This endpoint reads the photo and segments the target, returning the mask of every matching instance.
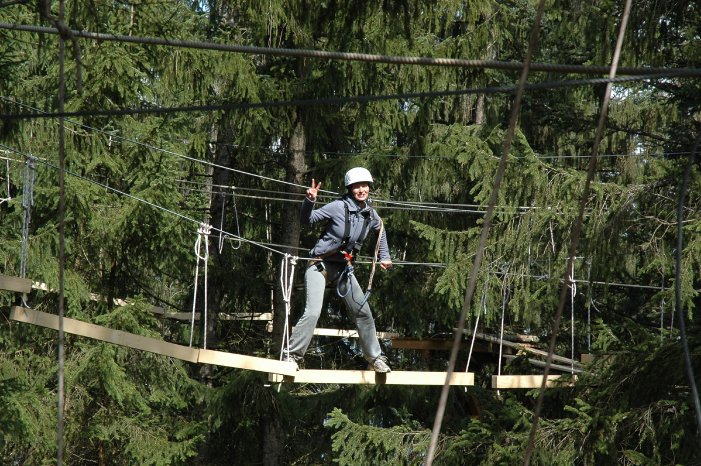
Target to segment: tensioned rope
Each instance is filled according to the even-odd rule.
[[[71,37],[103,41],[107,41],[197,49],[248,54],[301,57],[331,60],[356,61],[391,64],[494,69],[521,71],[527,66],[534,71],[607,75],[610,67],[602,66],[554,64],[509,62],[494,60],[479,60],[406,56],[396,56],[348,52],[323,51],[319,50],[279,48],[223,44],[191,40],[173,39],[92,32],[83,30],[67,30]],[[0,22],[0,29],[37,33],[60,34],[57,30],[47,27]],[[630,67],[621,67],[620,74],[666,73],[669,69],[652,67],[648,68]],[[690,75],[701,74],[701,69],[690,68],[685,70]]]
[[[57,465],[62,466],[64,454],[64,411],[65,403],[64,382],[65,360],[64,308],[65,254],[65,125],[64,118],[59,118],[59,175],[59,208],[58,217],[59,243],[58,247],[59,263],[58,279],[59,285],[58,310],[58,352],[57,356],[58,362],[57,387],[58,407],[57,434],[58,438],[57,447]],[[59,112],[63,112],[65,104],[65,34],[59,34],[59,63],[58,104]],[[65,10],[64,0],[59,0],[59,13],[57,18],[51,17],[48,3],[44,3],[45,9],[43,13],[47,20],[53,22],[57,32],[67,28],[63,22]]]
[[[28,255],[29,233],[29,228],[31,221],[31,211],[33,203],[35,174],[35,159],[30,154],[25,161],[23,175],[23,190],[22,205],[23,211],[22,238],[20,262],[20,277],[26,278]]]
[[[540,0],[529,40],[528,48],[519,81],[519,86],[514,101],[507,131],[502,148],[502,152],[488,204],[487,212],[484,218],[479,242],[476,251],[465,296],[453,342],[446,374],[446,379],[443,385],[430,440],[426,465],[431,466],[435,455],[440,431],[447,402],[450,378],[454,370],[466,320],[466,316],[470,306],[483,256],[489,231],[494,214],[494,207],[497,201],[501,183],[505,172],[512,141],[514,135],[522,98],[525,91],[526,80],[530,70],[531,59],[534,52],[544,8],[545,0]]]
[[[311,150],[301,151],[306,155],[317,155],[328,157],[351,157],[391,158],[424,159],[430,160],[455,159],[454,155],[435,154],[429,155],[418,155],[406,153],[391,153],[381,152],[381,148],[374,148],[372,152],[356,152],[336,151],[322,150],[324,151]],[[651,152],[634,152],[623,154],[601,154],[598,158],[636,157],[634,158],[675,156],[682,155],[688,156],[689,152],[687,151]],[[277,153],[269,146],[259,146],[218,141],[211,141],[210,144],[240,149],[249,149],[248,155],[258,152],[264,152],[272,154]],[[582,155],[562,154],[558,155],[538,154],[536,158],[543,159],[573,159],[588,158],[588,155]],[[6,98],[0,95],[0,99],[6,99]],[[398,150],[394,146],[391,150]],[[513,158],[520,158],[516,156]]]
[[[184,220],[198,224],[201,223],[196,220],[179,213],[108,186],[104,184],[71,172],[67,170],[67,173],[86,182],[91,183],[114,192],[119,195],[123,195],[132,199],[173,215],[177,216]],[[266,248],[273,253],[284,254],[281,249],[288,248],[291,246],[267,242],[249,240],[238,235],[229,233],[222,229],[212,228],[222,234],[225,240],[229,240],[249,243]],[[581,283],[611,287],[633,288],[655,290],[664,290],[664,286],[659,286],[632,284],[606,281],[589,281],[575,280],[576,283]],[[423,266],[444,268],[446,263],[434,263],[396,260],[392,262],[396,266]],[[0,147],[10,152],[12,152],[24,157],[28,157],[30,155],[0,143]],[[41,159],[35,159],[39,162],[57,170],[56,166]],[[364,261],[359,259],[355,262],[364,263],[370,263],[370,261]],[[303,252],[306,248],[297,247],[293,249],[296,249]],[[528,275],[533,278],[540,278],[538,276]]]
[[[501,377],[501,373],[503,350],[503,342],[505,319],[505,314],[507,301],[508,287],[508,268],[503,272],[502,295],[502,300],[501,317],[500,328],[499,343],[498,362],[497,375]]]
[[[481,298],[481,304],[476,316],[474,328],[472,335],[471,342],[468,354],[465,371],[467,374],[469,371],[469,369],[477,334],[477,331],[479,327],[480,317],[482,313],[487,314],[486,298],[488,281],[485,280],[484,287]],[[465,391],[467,391],[467,387],[465,387]]]
[[[697,426],[697,437],[701,442],[701,403],[697,386],[687,337],[685,321],[681,295],[681,286],[683,239],[683,216],[684,206],[688,185],[695,159],[695,155],[701,143],[701,129],[695,139],[687,164],[681,184],[679,198],[677,213],[677,241],[675,255],[675,301],[679,324],[680,339],[683,351],[685,364],[687,375],[691,390],[692,403],[695,411]]]
[[[580,202],[578,216],[572,228],[571,240],[568,252],[568,262],[565,269],[566,273],[565,280],[567,280],[575,258],[583,223],[584,212],[596,166],[598,150],[601,141],[606,120],[611,93],[612,85],[607,84],[601,105],[594,143],[592,149],[587,175]],[[545,393],[546,381],[551,366],[560,324],[565,304],[568,289],[566,285],[561,287],[559,302],[554,322],[543,373],[544,374],[535,408],[524,459],[524,465],[528,466],[535,446],[535,436],[538,429],[539,420]],[[614,78],[617,73],[618,63],[631,7],[631,0],[626,0],[610,69],[609,76]]]
[[[196,263],[194,284],[190,334],[189,345],[192,348],[194,331],[194,325],[196,314],[196,309],[198,289],[198,285],[200,261],[204,262],[204,272],[203,276],[204,280],[203,289],[204,289],[203,306],[203,348],[207,349],[207,322],[208,300],[207,293],[209,246],[208,236],[211,232],[211,226],[205,223],[200,223],[198,230],[198,235],[195,243],[194,250],[196,258]],[[203,238],[204,240],[205,250],[204,255],[201,253]]]
[[[119,195],[123,195],[136,201],[173,215],[177,216],[182,219],[200,225],[198,221],[182,214],[111,187],[102,183],[95,181],[72,172],[67,171],[65,172],[86,182],[91,183],[113,192]],[[268,249],[269,251],[284,255],[283,251],[274,248],[290,248],[290,246],[266,242],[256,241],[250,240],[240,236],[226,232],[225,230],[212,227],[216,231],[223,234],[225,240],[233,240],[241,242],[245,242]],[[664,290],[664,286],[657,286],[621,283],[617,282],[593,281],[587,281],[575,280],[576,283],[584,283],[604,286],[658,290]],[[409,261],[396,260],[392,263],[397,266],[424,266],[445,268],[446,263],[433,263]],[[0,147],[6,150],[25,157],[30,155],[0,143]],[[58,167],[46,161],[36,157],[35,160],[43,164],[52,168],[57,169]],[[359,259],[355,262],[364,263],[372,263],[369,261],[363,261]],[[295,249],[301,251],[306,250],[306,248],[296,247]],[[540,278],[536,276],[528,275],[533,278]]]
[[[453,90],[420,92],[382,95],[352,96],[255,102],[233,102],[218,104],[195,105],[172,107],[150,107],[103,110],[85,110],[54,112],[13,113],[5,112],[0,115],[0,120],[6,120],[90,116],[117,116],[147,114],[164,114],[194,112],[205,112],[235,110],[247,110],[263,108],[272,108],[293,106],[298,107],[306,106],[339,105],[347,103],[364,103],[380,101],[418,99],[476,94],[484,94],[513,93],[518,90],[516,86],[496,86],[490,87]],[[701,70],[691,73],[679,70],[672,70],[664,73],[614,78],[602,78],[583,80],[553,81],[527,85],[526,90],[542,90],[600,84],[621,83],[625,82],[674,77],[696,77],[701,76]]]
[[[294,284],[294,272],[298,257],[285,252],[282,260],[280,270],[280,282],[285,309],[285,318],[282,342],[280,352],[280,360],[284,360],[285,356],[289,355],[290,335],[290,324],[291,302],[292,292]]]
[[[410,210],[415,212],[460,213],[471,213],[482,214],[486,212],[486,206],[477,204],[457,203],[446,203],[419,201],[401,201],[373,198],[373,204],[387,204],[381,209],[392,210]],[[302,193],[293,193],[285,191],[240,187],[212,184],[195,181],[178,179],[177,182],[197,187],[188,189],[206,194],[217,194],[226,196],[228,189],[287,196],[289,197],[276,197],[240,194],[237,197],[285,202],[298,202],[306,195]],[[495,206],[495,208],[504,209],[505,212],[516,210],[522,212],[534,211],[540,209],[546,209],[552,212],[552,207],[532,206]],[[328,196],[319,196],[321,200]],[[237,196],[232,193],[232,198]]]
[[[223,165],[193,157],[146,143],[115,134],[112,132],[89,126],[74,120],[66,119],[64,120],[84,129],[104,134],[118,140],[123,141],[145,148],[193,162],[202,164],[210,167],[219,169],[276,183],[306,189],[306,187],[293,183],[237,169]],[[0,95],[0,99],[17,104],[24,107],[31,108],[36,111],[46,114],[39,109]],[[338,193],[332,191],[320,190],[320,192],[337,195]]]
[[[222,192],[221,216],[220,221],[220,227],[218,247],[219,253],[221,254],[223,250],[223,244],[225,237],[223,233],[225,213],[225,198]],[[234,213],[236,229],[236,236],[240,239],[240,232],[239,217],[237,205],[236,200],[236,187],[231,186],[232,194],[232,201]],[[237,250],[241,247],[242,243],[239,239],[237,247],[232,245],[232,250]]]
[[[6,160],[6,173],[7,175],[6,179],[7,197],[0,198],[0,205],[6,202],[9,203],[12,199],[11,191],[10,168],[10,160],[8,157]]]
[[[154,208],[178,217],[183,220],[199,225],[201,222],[194,219],[183,214],[153,203],[137,196],[124,192],[105,184],[85,177],[64,168],[63,172],[83,181],[94,184],[115,193],[129,198]],[[285,254],[281,251],[277,250],[262,243],[232,234],[232,233],[221,230],[215,227],[211,227],[211,229],[218,232],[221,231],[225,236],[258,246],[278,254]],[[60,168],[47,161],[40,158],[35,158],[39,163],[57,170]],[[21,155],[25,155],[22,152],[0,143],[0,147],[7,149]]]
[[[576,282],[574,278],[575,269],[575,265],[574,260],[571,265],[571,269],[569,273],[568,281],[569,285],[568,286],[570,290],[570,302],[571,320],[570,324],[571,340],[571,373],[574,374],[575,350],[575,326],[574,319],[575,321],[574,299],[577,293],[577,287]]]
[[[108,135],[112,138],[131,143],[135,145],[166,154],[211,167],[224,170],[243,175],[298,188],[306,191],[306,187],[293,183],[252,173],[189,156],[140,141],[122,136],[72,120],[67,119],[67,121],[77,126],[88,130],[92,133],[99,133]],[[437,211],[441,211],[443,207],[430,207],[432,203],[419,203],[403,201],[379,200],[375,202],[401,207],[393,207],[400,210],[404,206],[416,212],[416,206],[421,205],[428,209],[432,208]],[[24,107],[29,108],[37,112],[43,112],[39,109],[7,97],[0,96],[0,99]],[[337,192],[325,190],[321,190],[321,192],[338,196]],[[519,209],[526,210],[533,208],[531,207],[518,207]],[[482,211],[476,210],[470,213],[482,214]],[[461,213],[466,211],[464,209],[460,209]]]

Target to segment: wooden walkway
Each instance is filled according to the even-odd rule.
[[[194,363],[203,363],[276,374],[293,375],[297,372],[294,363],[257,357],[189,347],[167,342],[157,339],[133,334],[69,318],[63,318],[64,332],[158,354]],[[22,322],[57,330],[59,326],[59,319],[57,315],[16,306],[11,308],[10,319],[15,321]]]
[[[64,317],[63,322],[64,332],[170,357],[194,363],[210,364],[269,373],[269,381],[277,382],[346,384],[444,385],[447,376],[446,372],[400,371],[383,374],[372,371],[322,370],[305,370],[297,371],[294,363],[244,355],[184,346],[80,321]],[[57,330],[59,326],[59,316],[18,306],[11,307],[9,318],[14,321],[26,323]],[[474,373],[454,372],[449,384],[465,386],[474,384]]]
[[[210,364],[268,373],[268,379],[272,382],[334,384],[445,385],[447,378],[447,372],[409,371],[395,371],[385,374],[367,370],[296,370],[294,363],[232,353],[189,347],[63,317],[63,327],[65,332],[127,347],[163,355],[193,363]],[[378,332],[378,338],[392,340],[392,346],[398,349],[447,350],[453,344],[448,340],[419,340],[404,338],[395,333]],[[13,320],[58,330],[60,318],[56,315],[17,306],[13,306],[9,318]],[[527,389],[540,388],[543,383],[543,375],[493,375],[492,380],[492,389]],[[49,289],[45,284],[35,283],[28,279],[0,274],[0,289],[25,294],[31,293],[32,288]],[[491,344],[498,343],[518,351],[543,356],[548,354],[524,344],[502,341],[491,335],[477,334],[479,339],[488,343],[485,347],[478,347],[478,351],[491,351]],[[449,385],[462,386],[474,386],[474,373],[456,371],[451,374]],[[572,385],[577,376],[549,375],[545,387],[563,387]],[[321,329],[317,328],[314,335],[357,338],[357,331],[351,330]],[[553,361],[569,363],[571,367],[552,365],[554,369],[563,371],[582,372],[581,362],[554,355]],[[220,315],[224,320],[252,319],[257,320],[272,320],[272,313]],[[181,320],[191,320],[191,313],[171,313],[155,306],[153,312],[164,316]],[[536,365],[543,362],[529,359],[530,363]],[[512,355],[503,355],[507,359],[516,357]]]
[[[499,389],[535,389],[541,387],[543,382],[543,375],[503,375],[499,376],[495,375],[492,378],[492,388]],[[572,386],[576,376],[570,377],[566,375],[549,375],[546,382],[546,388],[564,387],[568,387]]]
[[[306,383],[327,384],[357,384],[402,385],[424,386],[429,385],[445,385],[447,372],[409,371],[393,371],[389,373],[378,373],[373,371],[353,370],[299,370],[293,376],[271,374],[268,379],[272,382]],[[474,373],[454,372],[451,377],[448,385],[463,386],[469,386],[474,385]]]

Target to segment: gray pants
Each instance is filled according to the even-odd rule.
[[[348,281],[347,275],[340,277],[346,266],[345,263],[324,261],[320,263],[325,273],[321,272],[316,264],[309,267],[305,273],[306,304],[304,312],[294,328],[290,338],[290,354],[302,357],[305,354],[310,343],[323,306],[324,294],[327,283],[333,283],[341,277],[340,289],[341,294],[345,294],[343,301],[355,320],[360,342],[364,356],[368,361],[372,361],[382,353],[376,333],[376,328],[369,304],[365,302],[362,306],[358,305],[364,301],[364,293],[353,274]],[[351,289],[347,290],[350,282]]]

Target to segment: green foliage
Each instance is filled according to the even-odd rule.
[[[251,110],[76,117],[65,120],[65,256],[63,282],[67,316],[146,336],[182,343],[190,333],[188,323],[158,321],[148,313],[154,305],[189,312],[195,292],[193,247],[201,221],[248,239],[236,250],[228,238],[220,251],[212,234],[208,290],[211,314],[269,310],[271,290],[277,286],[276,255],[254,243],[278,244],[304,189],[275,183],[298,171],[305,180],[322,180],[326,189],[340,191],[343,172],[354,165],[366,165],[376,177],[373,195],[387,228],[396,268],[376,275],[371,303],[378,328],[424,339],[452,331],[462,306],[511,111],[512,95],[471,93],[430,98],[383,99],[366,103],[264,107]],[[559,339],[557,351],[583,353],[588,337],[601,360],[571,391],[549,394],[537,437],[533,464],[687,464],[699,455],[678,345],[676,321],[670,326],[679,182],[699,122],[699,80],[672,77],[615,84],[593,182],[584,205],[584,221],[565,312],[572,311],[575,337]],[[111,464],[228,463],[232,454],[256,462],[422,464],[438,395],[433,390],[312,386],[275,392],[259,375],[186,364],[69,335],[66,356],[66,446],[70,460]],[[66,2],[66,21],[71,28],[141,37],[163,37],[228,44],[480,60],[523,61],[535,11],[533,2],[455,1],[371,2],[231,1],[221,2]],[[470,324],[481,315],[481,331],[497,334],[504,309],[506,330],[548,338],[555,329],[570,335],[570,321],[552,329],[596,130],[603,85],[587,85],[526,92],[468,316]],[[515,85],[518,72],[474,67],[418,66],[222,52],[80,39],[80,64],[67,40],[66,110],[108,110],[410,93]],[[55,118],[0,121],[1,187],[0,222],[3,231],[0,264],[2,274],[20,274],[25,161],[37,157],[26,276],[47,286],[30,294],[27,305],[55,313],[59,286],[58,151],[59,127]],[[55,456],[56,334],[22,324],[4,324],[0,331],[0,463],[49,464]],[[480,419],[468,419],[465,398],[455,397],[439,447],[439,464],[514,464],[523,460],[532,414],[533,394],[497,394],[473,388],[470,394],[480,399]],[[546,63],[609,65],[621,15],[621,4],[557,1],[547,7],[533,60]],[[699,7],[694,2],[640,2],[633,7],[621,66],[699,67]],[[0,35],[0,114],[57,110],[58,35],[5,30]],[[700,175],[694,167],[683,214],[681,301],[693,337],[701,269]],[[217,349],[269,357],[278,351],[262,324],[214,320],[210,331]],[[386,348],[394,367],[445,369],[445,355]],[[20,2],[0,7],[1,22],[47,25],[33,4]],[[348,354],[341,343],[319,341],[313,354],[330,367],[348,367]],[[290,167],[293,131],[304,132],[304,166]],[[530,72],[529,83],[578,78],[561,72]],[[486,354],[475,371],[488,378],[495,362]],[[293,247],[307,248],[319,233],[309,229]],[[0,304],[17,304],[19,298],[3,292]],[[294,312],[299,313],[304,293],[296,292]]]
[[[334,409],[329,415],[326,427],[338,430],[333,436],[332,448],[336,454],[335,462],[342,465],[365,464],[369,462],[380,465],[407,464],[420,464],[427,448],[430,432],[423,430],[416,431],[409,426],[398,426],[390,428],[363,426],[354,423],[338,409]]]

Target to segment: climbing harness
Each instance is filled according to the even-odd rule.
[[[344,269],[341,273],[337,281],[336,286],[336,292],[339,297],[344,298],[350,293],[352,294],[352,284],[351,280],[354,274],[353,257],[352,253],[345,251],[340,251],[346,261],[346,265]],[[346,282],[346,288],[347,288],[345,292],[341,291],[341,284]]]
[[[198,235],[194,249],[197,260],[196,267],[194,284],[193,303],[191,321],[191,329],[189,346],[192,347],[194,329],[195,313],[196,307],[200,260],[204,261],[204,293],[203,316],[203,348],[206,349],[207,345],[207,282],[208,260],[209,253],[208,242],[208,236],[211,231],[211,225],[204,223],[200,223],[198,230]],[[203,236],[204,237],[205,251],[204,255],[200,254]]]
[[[294,272],[298,257],[285,253],[282,260],[280,270],[280,281],[283,300],[285,304],[285,321],[283,335],[283,339],[280,354],[280,360],[283,360],[285,355],[289,355],[290,337],[290,329],[289,320],[291,308],[291,298],[294,281]]]
[[[346,267],[339,277],[336,286],[336,290],[339,297],[345,298],[350,291],[352,299],[362,308],[368,300],[372,292],[372,282],[374,277],[381,238],[384,231],[384,223],[378,215],[380,226],[375,246],[368,285],[365,293],[361,301],[357,301],[352,294],[351,278],[354,272],[353,263],[353,251],[360,242],[356,241],[352,248],[338,251],[344,256],[346,262]],[[346,205],[346,230],[344,236],[344,244],[348,245],[350,228],[349,213]],[[369,222],[371,212],[369,212],[365,220],[359,239],[363,241]],[[340,288],[343,281],[344,275],[347,283],[347,289],[343,293]]]

